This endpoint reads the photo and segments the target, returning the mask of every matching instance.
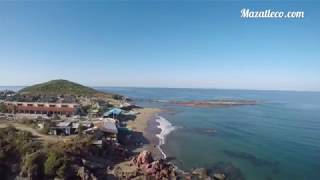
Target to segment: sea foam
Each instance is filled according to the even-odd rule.
[[[166,136],[172,132],[172,131],[176,129],[176,127],[171,124],[168,120],[160,116],[157,116],[159,117],[155,120],[160,124],[157,127],[162,130],[161,131],[160,133],[156,135],[159,139],[159,142],[158,147],[164,158],[166,158],[167,157],[163,150],[161,149],[161,145],[163,145],[165,144]]]

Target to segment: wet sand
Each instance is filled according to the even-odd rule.
[[[162,155],[160,151],[157,146],[159,142],[158,138],[156,136],[161,130],[157,127],[158,123],[156,122],[156,118],[157,114],[161,113],[163,111],[161,109],[155,108],[144,108],[137,110],[139,113],[137,116],[135,120],[129,121],[127,123],[127,128],[128,128],[136,132],[138,132],[142,133],[145,138],[149,141],[142,146],[144,147],[138,148],[134,151],[136,152],[140,152],[144,150],[146,150],[151,151],[154,158],[158,159],[162,157]]]

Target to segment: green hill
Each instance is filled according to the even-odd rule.
[[[20,94],[35,95],[65,95],[86,96],[96,96],[107,95],[112,96],[116,94],[107,93],[103,93],[96,90],[92,88],[81,85],[70,81],[64,80],[52,80],[47,82],[27,87],[19,91]]]

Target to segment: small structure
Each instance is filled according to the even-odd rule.
[[[131,104],[127,102],[122,102],[124,103],[121,103],[119,107],[122,108],[126,108],[132,106]]]
[[[107,119],[103,119],[101,123],[99,128],[102,132],[112,134],[117,134],[118,132],[118,130],[116,126],[116,120],[111,118],[105,118]]]
[[[105,118],[100,122],[93,128],[88,129],[86,132],[93,131],[96,138],[96,140],[100,140],[104,139],[107,140],[116,141],[117,139],[118,130],[116,124],[116,120],[111,118]]]
[[[138,106],[137,105],[128,103],[129,102],[125,102],[121,104],[120,105],[119,107],[123,110],[129,111],[132,110],[136,108],[142,108]]]
[[[70,121],[66,122],[62,122],[58,123],[55,127],[51,127],[50,130],[50,134],[55,135],[69,135],[73,132],[71,131],[75,129],[72,128],[72,122]]]
[[[13,91],[9,90],[3,90],[5,91],[0,91],[0,99],[4,99],[12,97],[17,94]]]
[[[88,117],[98,117],[99,111],[99,109],[92,109],[90,110],[88,115],[90,116]]]
[[[63,121],[65,122],[60,122],[55,126],[50,128],[50,134],[55,135],[69,135],[78,133],[79,131],[80,126],[85,130],[93,127],[93,123],[88,121],[81,121],[83,122],[75,121]]]
[[[80,123],[72,123],[72,127],[71,125],[72,128],[77,130],[80,126]]]
[[[115,118],[117,116],[122,112],[122,109],[116,108],[114,108],[104,113],[103,116],[104,118],[111,117]]]
[[[123,115],[129,115],[134,116],[138,114],[139,114],[139,112],[133,111],[127,111],[129,112],[124,112]]]
[[[74,132],[79,132],[80,125],[83,129],[81,130],[85,130],[93,127],[93,123],[89,121],[81,121],[79,122],[73,122],[72,125],[72,129],[74,129]]]
[[[94,126],[92,122],[90,121],[81,121],[80,123],[83,127],[88,128],[92,128]]]

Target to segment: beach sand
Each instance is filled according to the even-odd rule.
[[[161,130],[156,127],[157,125],[155,120],[157,115],[158,114],[163,110],[156,108],[142,108],[137,110],[138,113],[136,119],[128,121],[126,127],[127,125],[127,128],[133,131],[138,133],[142,133],[143,137],[147,140],[145,141],[142,147],[134,149],[134,152],[138,153],[144,150],[146,150],[150,151],[155,159],[159,159],[163,157],[160,151],[157,146],[159,142],[158,138],[156,136],[160,131]],[[129,161],[124,161],[118,164],[116,164],[114,169],[120,168],[124,173],[129,174],[135,172],[137,169],[137,167],[132,165],[132,160],[127,160]],[[115,172],[110,172],[111,174]]]
[[[136,132],[139,132],[143,134],[144,138],[146,138],[147,142],[143,146],[143,147],[136,149],[135,152],[140,152],[144,150],[148,150],[152,152],[153,157],[157,159],[162,157],[162,155],[160,151],[157,146],[159,142],[158,138],[155,136],[161,131],[157,127],[156,128],[157,124],[155,120],[157,115],[158,114],[163,110],[156,108],[143,108],[137,110],[139,113],[136,118],[135,120],[131,120],[127,122],[127,128],[128,128]]]
[[[137,110],[138,114],[135,120],[132,120],[128,121],[127,126],[128,128],[133,130],[136,131],[140,132],[144,132],[145,130],[148,126],[148,121],[155,117],[157,114],[161,112],[161,109],[155,108],[142,108]]]

